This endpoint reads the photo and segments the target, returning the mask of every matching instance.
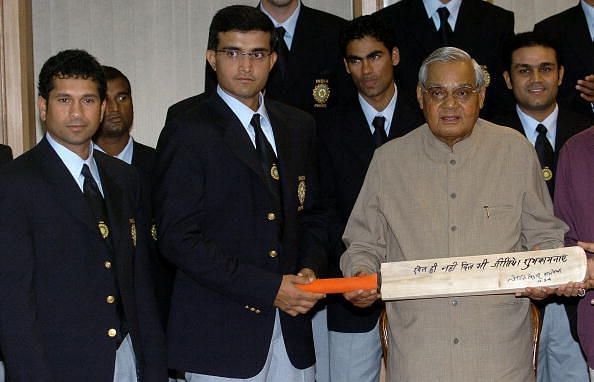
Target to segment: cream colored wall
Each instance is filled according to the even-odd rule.
[[[133,134],[139,141],[154,146],[164,122],[165,114],[168,106],[186,97],[202,92],[204,80],[204,58],[210,21],[215,12],[222,7],[233,4],[256,5],[258,0],[49,0],[32,0],[35,82],[41,67],[47,58],[61,50],[71,48],[86,49],[102,63],[119,68],[128,76],[132,84],[135,115]],[[352,18],[351,0],[304,0],[306,5],[333,13],[348,19]],[[38,139],[43,134],[38,128]]]
[[[254,6],[257,0],[42,0],[32,0],[34,55],[34,71],[36,77],[44,60],[60,50],[71,48],[83,48],[92,53],[103,63],[117,67],[127,74],[132,83],[135,111],[134,136],[143,143],[155,145],[164,120],[167,107],[176,101],[200,92],[203,88],[204,74],[204,56],[209,25],[212,15],[223,6],[240,3]],[[491,0],[495,4],[516,12],[516,32],[530,30],[536,21],[577,4],[577,0]],[[348,19],[352,19],[352,0],[303,0],[306,5],[333,13]],[[375,0],[363,0],[364,9],[379,3]],[[385,5],[396,0],[384,0]],[[39,128],[36,136],[41,137]]]

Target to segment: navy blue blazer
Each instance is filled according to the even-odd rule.
[[[503,56],[504,50],[514,34],[514,13],[482,0],[462,0],[450,45],[465,50],[480,64],[486,66],[491,78],[491,84],[488,88],[484,107],[481,112],[481,116],[488,119],[502,110],[509,110],[513,105],[513,97],[506,87],[502,75],[504,68]],[[436,30],[432,19],[428,18],[422,0],[402,0],[377,12],[378,16],[391,26],[400,54],[400,64],[395,67],[396,79],[400,89],[407,94],[414,94],[418,79],[418,72],[423,61],[430,53],[443,45],[440,35]]]
[[[342,254],[346,249],[342,241],[342,236],[353,207],[363,184],[368,167],[375,150],[375,144],[357,96],[352,97],[349,102],[323,116],[320,120],[319,134],[320,148],[320,175],[324,198],[330,210],[329,229],[330,251],[328,268],[330,277],[342,277],[338,262]],[[367,309],[356,308],[340,295],[327,297],[328,329],[340,332],[366,332],[374,328],[382,308],[383,304],[376,304]],[[399,95],[390,127],[389,140],[405,135],[425,122],[420,109],[414,98]]]
[[[12,155],[12,151],[10,147],[6,145],[1,145],[0,143],[0,165],[7,163],[12,160],[13,156]]]
[[[157,147],[156,186],[153,193],[161,253],[177,267],[168,326],[169,366],[177,370],[235,378],[254,377],[262,368],[268,353],[276,311],[273,304],[284,274],[294,274],[305,266],[319,272],[325,267],[326,219],[324,210],[317,204],[319,189],[317,178],[315,132],[313,117],[294,108],[269,100],[265,102],[276,141],[282,192],[282,214],[271,215],[275,205],[273,195],[266,182],[266,177],[250,138],[233,112],[215,92],[207,99],[181,115],[171,119],[162,132]],[[309,316],[292,317],[280,311],[280,319],[289,359],[296,368],[310,367],[315,360]]]
[[[167,378],[164,338],[158,315],[148,263],[146,225],[140,204],[140,188],[137,174],[131,167],[96,150],[94,155],[101,176],[114,252],[112,263],[106,262],[106,247],[97,227],[97,222],[80,189],[56,153],[44,138],[36,147],[0,169],[0,240],[2,247],[0,258],[4,265],[0,271],[0,288],[4,291],[0,303],[0,346],[5,358],[7,373],[11,381],[112,381],[117,341],[108,335],[108,329],[117,327],[118,320],[115,305],[105,301],[108,295],[121,296],[138,365],[137,369],[143,381],[163,381]]]

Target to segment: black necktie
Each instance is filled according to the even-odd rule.
[[[286,79],[287,69],[288,66],[289,50],[284,38],[286,31],[283,26],[276,28],[276,32],[278,40],[278,45],[277,54],[278,56],[276,65],[277,65],[280,74],[283,81]]]
[[[549,141],[546,136],[547,132],[547,128],[543,124],[538,124],[536,130],[538,133],[535,143],[535,147],[545,180],[549,189],[552,197],[553,193],[553,184],[554,186],[553,178],[554,174],[553,173],[554,151]]]
[[[83,190],[84,195],[98,221],[103,221],[106,217],[104,201],[98,185],[93,177],[87,164],[84,164],[81,173],[84,177]]]
[[[441,32],[442,42],[444,46],[448,46],[448,37],[452,32],[451,28],[448,22],[448,19],[450,14],[449,10],[445,7],[442,7],[437,9],[438,14],[440,19],[440,27],[439,31]]]
[[[265,136],[261,128],[260,119],[260,115],[256,112],[252,118],[250,123],[255,132],[256,151],[261,162],[267,185],[273,196],[274,208],[278,217],[276,220],[281,228],[279,231],[279,235],[281,235],[283,221],[282,198],[280,182],[280,173],[277,162],[277,158],[273,150],[271,145]]]
[[[375,129],[373,136],[376,147],[376,148],[381,146],[382,145],[386,142],[387,142],[387,136],[385,130],[385,117],[381,116],[377,116],[373,119],[372,124]]]

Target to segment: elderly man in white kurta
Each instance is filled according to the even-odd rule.
[[[537,248],[544,249],[561,247],[566,225],[552,215],[552,206],[535,151],[528,141],[515,131],[477,118],[485,96],[484,77],[479,65],[462,50],[446,47],[433,52],[425,61],[420,71],[417,97],[428,123],[377,150],[369,168],[364,184],[343,236],[348,249],[341,259],[341,267],[345,276],[350,276],[377,272],[383,262],[510,252]],[[533,380],[531,330],[529,299],[512,295],[423,299],[393,302],[386,305],[390,329],[388,371],[389,381],[491,381],[522,382]],[[378,298],[376,291],[358,291],[344,295],[358,306],[364,306]],[[531,297],[545,297],[551,290],[526,290]]]

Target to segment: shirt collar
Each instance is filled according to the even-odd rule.
[[[358,98],[363,112],[366,120],[371,130],[372,135],[375,129],[372,124],[373,119],[378,116],[383,116],[385,119],[385,126],[386,134],[389,135],[390,127],[394,112],[396,107],[397,97],[397,88],[394,83],[395,92],[392,98],[389,103],[384,110],[378,111],[373,106],[368,103],[360,93],[358,93]]]
[[[128,142],[122,151],[117,155],[114,157],[121,160],[128,164],[132,164],[133,150],[133,144],[134,142],[132,137],[130,135]],[[97,150],[102,152],[105,153],[105,151],[99,146],[95,143],[93,143],[93,147]]]
[[[263,94],[259,92],[259,106],[257,111],[255,112],[244,104],[238,100],[234,97],[225,92],[218,84],[217,86],[217,93],[229,107],[240,121],[244,128],[248,128],[250,124],[252,118],[254,113],[259,113],[261,117],[265,119],[269,122],[270,121],[265,107]]]
[[[101,192],[103,193],[99,173],[99,171],[93,156],[93,144],[89,141],[89,157],[83,160],[82,158],[75,153],[56,141],[51,135],[50,133],[46,133],[46,138],[48,142],[57,154],[81,189],[83,189],[84,178],[81,173],[84,164],[88,164],[92,175],[99,187]]]
[[[587,4],[584,0],[581,0],[581,6],[584,12],[590,34],[590,38],[594,41],[594,6],[591,6]]]
[[[264,8],[261,3],[259,7],[262,12],[268,16],[273,23],[275,28],[281,27],[282,26],[285,30],[285,34],[284,38],[288,48],[291,49],[292,42],[295,32],[298,17],[300,13],[301,3],[302,2],[298,1],[298,5],[290,17],[286,19],[283,23],[278,23]]]
[[[440,0],[423,0],[423,4],[425,8],[428,18],[432,19],[438,31],[440,27],[440,20],[437,11],[438,8],[445,7],[447,8],[450,14],[448,18],[448,21],[453,32],[454,31],[457,19],[462,2],[462,0],[450,0],[447,4],[443,4]]]
[[[541,122],[538,121],[521,110],[517,104],[516,109],[527,139],[534,145],[539,132],[536,131],[538,124],[543,124],[547,129],[547,137],[550,142],[552,147],[555,147],[556,129],[559,109],[557,104],[551,114]]]

